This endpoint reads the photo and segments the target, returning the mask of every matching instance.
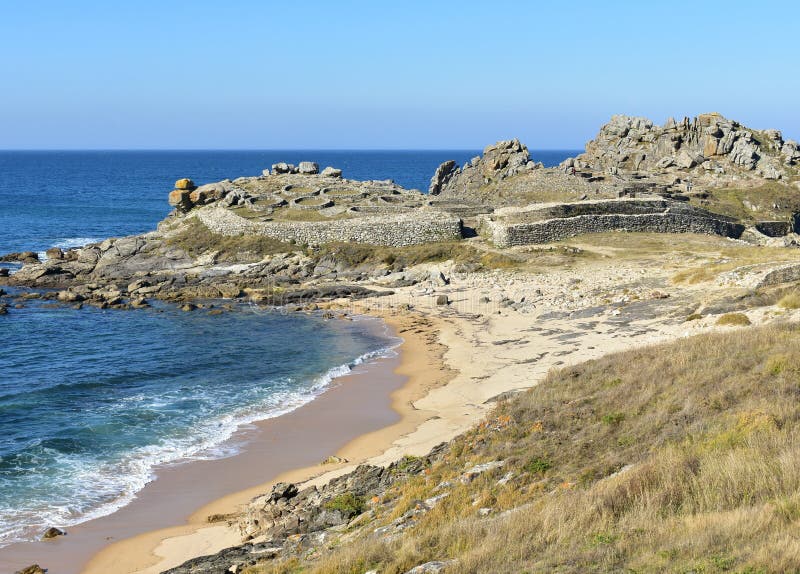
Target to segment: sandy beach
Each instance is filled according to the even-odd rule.
[[[482,419],[492,407],[496,396],[532,387],[553,368],[585,361],[608,353],[685,336],[713,328],[712,319],[685,323],[686,310],[698,306],[706,294],[700,287],[672,284],[670,262],[655,271],[627,261],[536,274],[507,271],[475,274],[451,272],[448,286],[397,288],[392,295],[350,303],[341,300],[330,307],[381,317],[403,341],[398,356],[356,371],[312,402],[292,413],[258,424],[244,453],[225,460],[194,463],[163,471],[134,504],[106,518],[71,529],[69,536],[49,544],[39,543],[18,547],[14,565],[37,562],[58,572],[156,574],[196,556],[211,554],[242,541],[234,523],[208,521],[208,516],[233,514],[279,481],[320,485],[363,462],[385,465],[406,455],[424,455],[441,442],[452,439]],[[346,464],[321,466],[318,462],[334,453],[350,461]],[[435,298],[445,294],[450,304],[436,305]],[[591,283],[580,280],[591,275]]]
[[[413,403],[450,379],[453,373],[444,366],[442,358],[444,347],[436,342],[436,321],[420,316],[403,316],[376,312],[403,340],[397,357],[369,365],[363,372],[354,372],[310,404],[274,421],[288,429],[312,423],[317,430],[346,427],[351,440],[339,448],[328,448],[318,443],[313,445],[317,452],[312,460],[318,461],[333,453],[349,462],[337,465],[305,464],[300,461],[280,468],[273,464],[261,472],[236,457],[228,460],[255,478],[261,478],[262,482],[247,489],[235,490],[195,509],[184,525],[151,531],[111,544],[94,556],[81,572],[88,574],[113,572],[144,574],[155,574],[178,565],[192,557],[212,553],[241,542],[240,534],[228,523],[209,524],[208,516],[235,513],[254,497],[267,491],[275,482],[322,483],[351,470],[358,464],[386,455],[388,448],[399,439],[410,434],[435,413],[418,409]],[[300,436],[293,445],[289,436],[271,439],[275,451],[305,450],[303,459],[308,459],[307,450],[322,434]],[[259,447],[248,449],[248,458],[263,458],[269,454]],[[359,433],[353,421],[368,419],[367,428]],[[367,388],[373,396],[364,395]]]
[[[422,455],[441,442],[451,439],[481,420],[492,407],[494,396],[534,386],[551,368],[594,358],[606,353],[684,335],[686,326],[664,320],[665,308],[683,305],[693,294],[646,300],[634,315],[622,315],[603,307],[576,312],[556,297],[574,273],[563,276],[535,277],[510,273],[490,275],[453,275],[451,284],[437,289],[436,293],[446,293],[452,302],[447,306],[435,306],[433,293],[413,288],[398,289],[393,296],[365,300],[354,305],[343,301],[332,306],[383,318],[404,341],[394,371],[405,383],[393,390],[391,405],[397,420],[359,435],[335,452],[351,463],[332,467],[301,465],[261,475],[262,483],[250,488],[230,493],[196,509],[183,526],[152,531],[107,546],[83,569],[84,574],[97,574],[109,572],[156,574],[198,555],[211,554],[241,541],[237,532],[225,523],[208,525],[208,515],[234,513],[255,496],[264,493],[278,480],[319,485],[354,468],[357,463],[387,464],[406,455]],[[517,310],[497,305],[498,295],[538,290],[554,298],[552,303]],[[606,277],[596,276],[595,297],[608,296],[623,289],[622,274],[631,271],[619,268],[605,271]],[[312,404],[321,408],[336,391],[329,391]],[[627,279],[641,283],[641,274],[630,272]],[[648,277],[648,281],[661,284],[662,278]],[[231,458],[231,466],[241,468],[240,463]],[[587,296],[579,308],[593,301]],[[649,284],[642,287],[645,292],[653,291]]]
[[[378,359],[357,367],[348,375],[338,379],[315,400],[288,414],[260,422],[241,430],[235,439],[245,444],[241,453],[229,458],[172,465],[157,470],[158,479],[148,484],[131,504],[110,515],[68,529],[68,535],[50,541],[14,544],[0,551],[0,571],[11,572],[35,562],[60,574],[87,572],[159,572],[194,555],[212,552],[239,542],[238,534],[224,523],[209,524],[208,515],[231,513],[278,480],[301,481],[318,475],[344,472],[349,465],[322,465],[318,463],[334,453],[348,460],[357,461],[379,453],[379,446],[407,432],[424,416],[408,405],[427,391],[420,377],[414,377],[422,363],[400,360],[423,354],[424,338],[404,336],[403,352],[394,357]],[[170,539],[169,547],[175,546],[175,536],[187,541],[169,552],[170,559],[164,562],[153,552],[163,539]],[[420,324],[414,320],[392,323],[395,329]],[[431,362],[437,361],[431,348]],[[424,364],[426,370],[437,366]]]

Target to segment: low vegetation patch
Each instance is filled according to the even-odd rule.
[[[793,291],[783,296],[778,302],[778,306],[788,309],[796,309],[800,308],[800,292]]]
[[[457,263],[490,268],[504,268],[513,267],[520,264],[520,260],[510,255],[494,252],[483,252],[463,242],[454,241],[452,242],[439,242],[401,247],[391,247],[339,242],[327,244],[320,249],[320,257],[330,256],[350,267],[384,264],[397,271],[422,263],[431,263],[452,260]]]
[[[443,460],[395,484],[380,500],[370,504],[371,518],[349,532],[346,540],[321,549],[309,558],[267,562],[247,572],[363,573],[368,570],[398,574],[426,561],[456,559],[445,573],[622,572],[775,573],[800,571],[800,543],[796,534],[800,520],[800,388],[793,365],[800,365],[800,325],[786,325],[749,329],[745,338],[738,332],[707,334],[613,355],[554,372],[530,391],[501,402],[487,421],[452,442]],[[499,460],[504,464],[469,481],[459,480],[466,468]],[[411,512],[417,512],[407,527],[379,536],[376,531]],[[418,513],[420,501],[446,493],[428,512]]]
[[[337,511],[348,517],[352,517],[360,514],[365,511],[366,505],[364,499],[351,493],[346,493],[337,496],[323,504],[326,510]]]
[[[741,313],[726,313],[718,318],[716,324],[722,326],[744,326],[751,325],[751,321],[745,314]]]
[[[167,244],[182,249],[192,257],[198,257],[206,253],[214,251],[218,252],[217,261],[240,261],[259,260],[267,255],[295,251],[297,247],[269,237],[258,235],[225,236],[211,232],[203,223],[196,218],[191,218],[183,223],[179,231],[167,239]]]
[[[692,204],[713,212],[747,221],[770,220],[785,220],[800,209],[800,199],[796,189],[787,183],[775,181],[766,183],[758,187],[750,188],[724,188],[709,190],[709,197],[702,200],[692,199]]]

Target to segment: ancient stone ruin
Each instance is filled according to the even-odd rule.
[[[782,181],[781,186],[798,185],[800,156],[797,142],[784,140],[777,130],[753,130],[713,112],[677,122],[671,119],[660,127],[645,118],[614,116],[579,156],[565,160],[558,168],[546,168],[532,158],[527,147],[515,139],[493,144],[461,167],[452,159],[441,164],[432,177],[427,195],[386,181],[356,181],[343,179],[341,170],[307,161],[297,164],[277,163],[257,177],[244,177],[196,187],[190,179],[179,180],[169,198],[177,213],[195,216],[211,230],[222,235],[256,234],[306,246],[339,241],[398,246],[429,242],[457,240],[477,230],[500,247],[554,241],[579,234],[605,231],[694,232],[742,238],[745,224],[705,208],[710,189],[731,186],[757,187],[768,181]],[[750,221],[747,239],[785,236],[798,227],[777,204],[761,220]]]
[[[311,162],[301,162],[299,166],[283,163],[275,164],[261,176],[240,178],[197,187],[188,179],[176,181],[176,190],[170,194],[170,203],[182,214],[190,213],[204,223],[210,230],[223,235],[257,234],[300,245],[315,245],[338,241],[398,246],[430,242],[456,240],[462,238],[460,217],[437,209],[419,192],[405,189],[390,181],[358,181],[343,179],[341,170],[327,166],[320,174],[318,164]]]
[[[519,245],[548,243],[581,234],[614,231],[672,233],[695,233],[719,235],[734,238],[740,237],[745,230],[745,226],[729,218],[690,206],[686,203],[659,198],[645,199],[631,199],[626,198],[559,204],[539,204],[524,208],[507,208],[483,217],[481,222],[486,234],[497,247],[507,247]]]

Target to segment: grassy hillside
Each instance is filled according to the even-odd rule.
[[[789,220],[793,214],[800,210],[800,194],[797,188],[787,183],[775,181],[765,183],[758,187],[752,188],[721,188],[709,190],[709,196],[702,201],[698,198],[691,199],[693,204],[717,213],[741,219],[745,222],[763,220]]]
[[[429,560],[456,560],[444,572],[472,573],[569,572],[736,572],[741,573],[800,572],[800,325],[764,328],[741,327],[726,333],[699,336],[668,344],[617,354],[553,373],[533,390],[502,402],[487,421],[454,441],[443,461],[398,484],[379,498],[365,501],[366,512],[355,518],[341,537],[335,537],[300,560],[266,563],[248,573],[300,572],[361,574],[373,568],[382,574],[401,573]],[[469,479],[464,470],[492,460],[504,465]]]

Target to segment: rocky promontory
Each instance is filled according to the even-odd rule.
[[[175,210],[150,233],[110,239],[72,250],[49,249],[43,261],[33,252],[11,253],[0,259],[24,264],[15,274],[3,269],[4,283],[28,288],[61,290],[59,301],[115,306],[143,305],[147,298],[176,299],[251,297],[274,303],[345,294],[354,297],[373,292],[370,286],[402,284],[426,276],[427,270],[415,273],[412,266],[442,261],[440,253],[470,252],[464,260],[475,266],[481,250],[550,242],[579,234],[612,231],[687,232],[717,234],[762,244],[794,245],[800,224],[800,153],[796,142],[784,139],[778,130],[753,130],[717,114],[703,114],[693,119],[669,120],[661,127],[644,118],[614,116],[586,146],[585,153],[546,169],[518,139],[495,143],[461,167],[451,160],[438,166],[427,193],[405,189],[390,180],[358,181],[344,178],[341,170],[307,161],[295,165],[280,162],[258,175],[198,185],[190,178],[179,179],[166,199]]]

